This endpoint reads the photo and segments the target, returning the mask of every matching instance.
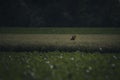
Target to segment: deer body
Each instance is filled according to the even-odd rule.
[[[76,35],[72,36],[70,40],[75,40],[76,39]]]

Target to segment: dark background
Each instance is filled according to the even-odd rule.
[[[3,27],[21,27],[60,27],[58,26],[63,27],[120,27],[120,0],[0,0],[0,26]]]

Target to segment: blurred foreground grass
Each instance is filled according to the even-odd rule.
[[[45,53],[39,52],[33,51],[35,52],[0,52],[0,80],[120,80],[120,54],[118,53],[109,54],[91,53],[75,52],[70,53],[66,52],[51,52]]]

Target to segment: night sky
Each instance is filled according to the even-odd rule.
[[[0,27],[120,27],[120,0],[0,0]]]

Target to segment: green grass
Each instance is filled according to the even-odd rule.
[[[50,52],[46,53],[38,52],[18,52],[20,53],[12,52],[0,52],[0,79],[3,80],[120,80],[120,54],[117,53],[111,54],[90,53],[76,52],[69,53],[67,52]]]
[[[101,27],[97,28],[93,28],[95,27],[89,28],[76,28],[78,27],[74,28],[55,28],[53,27],[49,28],[51,27],[47,28],[49,27],[43,28],[19,28],[21,27],[17,28],[14,27],[10,28],[12,27],[8,28],[10,27],[5,28],[4,27],[0,28],[0,34],[120,34],[120,28],[99,28]]]

